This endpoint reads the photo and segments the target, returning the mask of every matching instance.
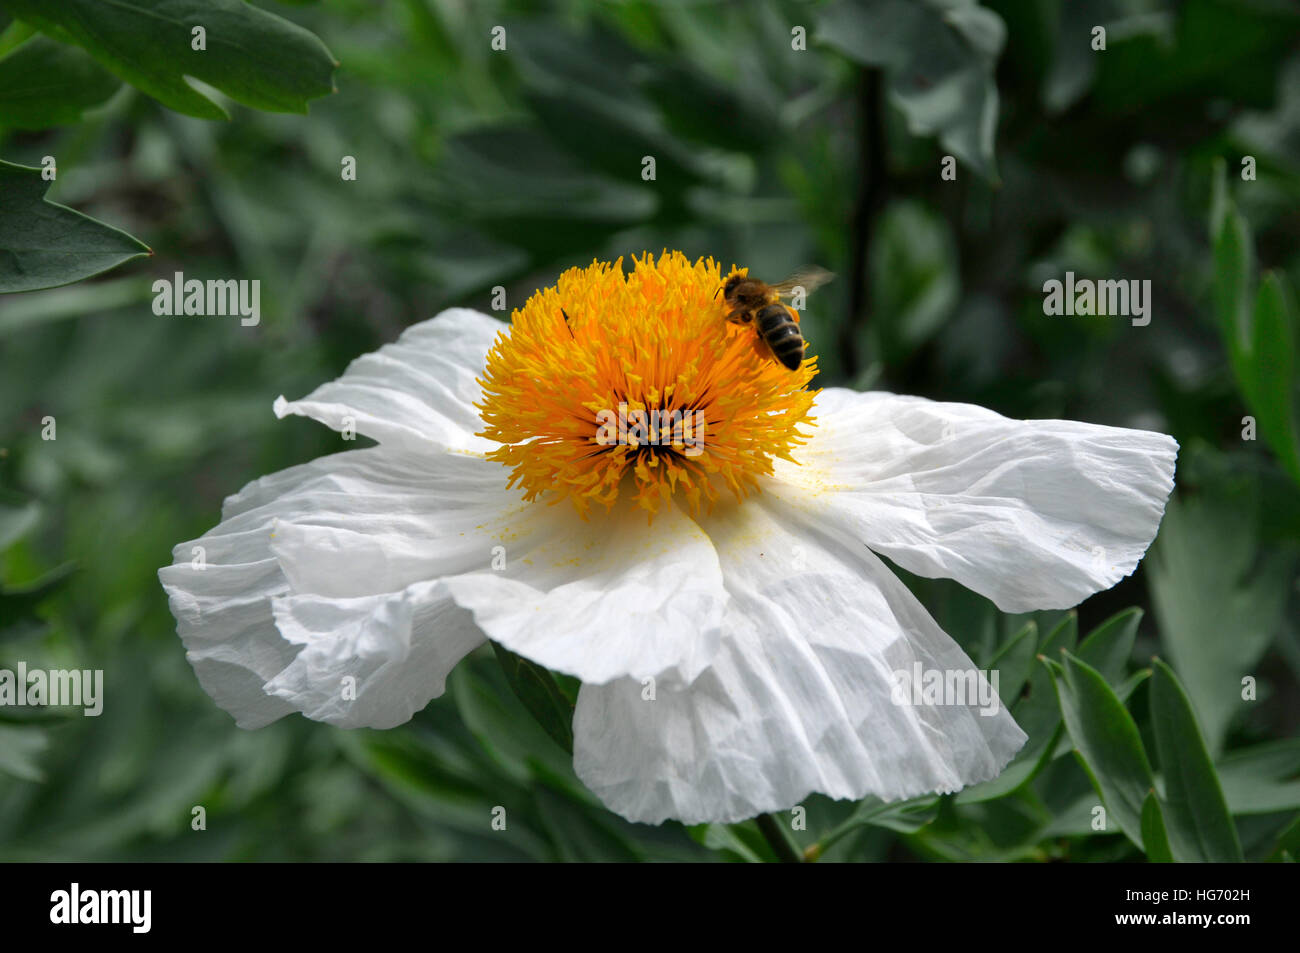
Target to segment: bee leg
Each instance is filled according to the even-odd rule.
[[[752,312],[742,309],[732,310],[726,317],[726,320],[731,323],[741,325],[746,325],[750,323],[753,317]]]
[[[570,323],[570,319],[569,317],[563,308],[561,308],[561,313],[566,325],[566,329],[569,331],[571,338],[574,337]]]

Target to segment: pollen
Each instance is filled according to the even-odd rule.
[[[571,501],[585,519],[592,504],[609,508],[625,493],[652,516],[678,493],[693,514],[710,509],[728,493],[739,501],[759,490],[776,457],[796,462],[792,453],[808,439],[814,393],[808,386],[816,373],[816,359],[809,357],[793,372],[774,359],[753,326],[728,323],[721,289],[725,278],[746,270],[735,268],[725,277],[713,258],[693,262],[674,250],[654,259],[647,253],[625,274],[622,260],[569,269],[513,312],[511,330],[500,335],[487,355],[480,411],[486,426],[480,435],[502,444],[488,455],[511,470],[509,485],[524,490],[524,500]]]

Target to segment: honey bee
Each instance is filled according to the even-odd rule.
[[[781,297],[801,288],[806,295],[835,277],[831,272],[816,266],[807,266],[796,271],[782,282],[770,285],[758,279],[738,274],[729,277],[720,290],[728,307],[727,320],[731,323],[754,326],[758,336],[774,359],[790,370],[797,370],[802,363],[806,345],[798,326],[799,316],[794,310],[779,302]]]

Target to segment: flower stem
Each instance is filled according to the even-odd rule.
[[[801,863],[803,859],[774,817],[768,814],[759,814],[755,819],[758,828],[781,863]]]

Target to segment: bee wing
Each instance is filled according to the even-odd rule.
[[[796,288],[801,286],[804,290],[805,294],[809,294],[829,281],[834,277],[834,273],[815,265],[807,265],[798,269],[784,280],[771,286],[775,290],[781,295],[788,295]]]

